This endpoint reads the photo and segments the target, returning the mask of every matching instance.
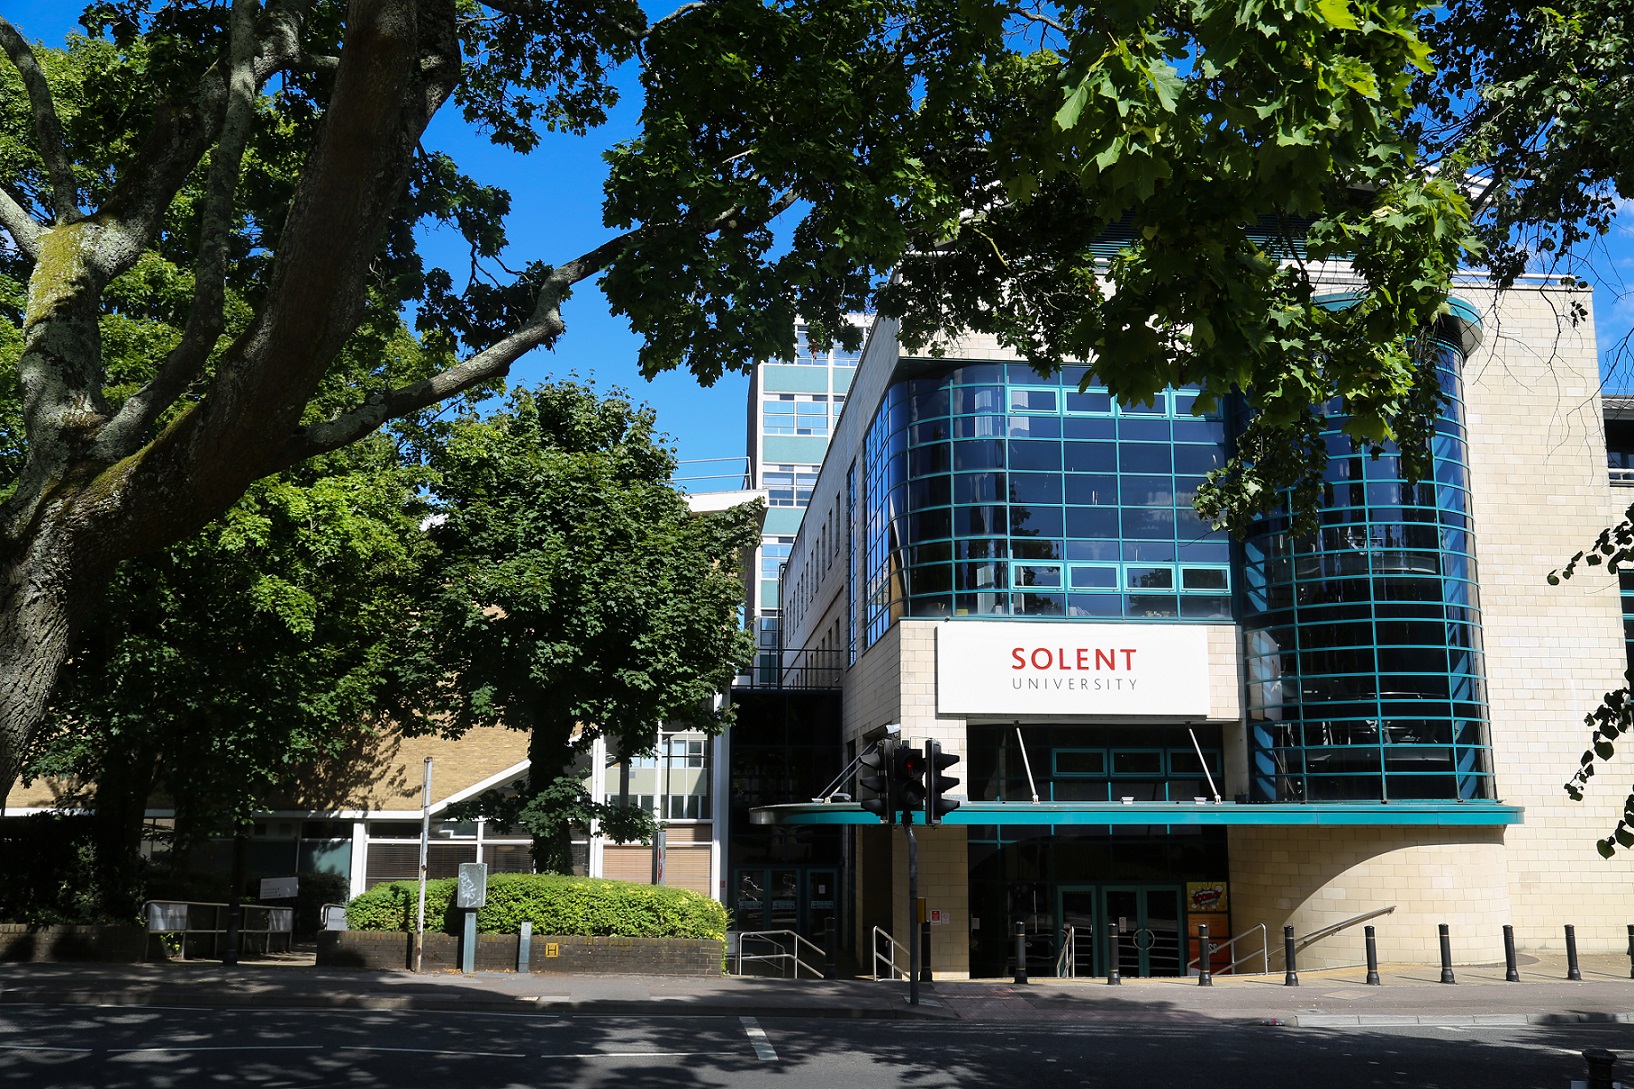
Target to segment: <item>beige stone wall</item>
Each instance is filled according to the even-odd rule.
[[[1602,770],[1584,803],[1572,803],[1561,789],[1587,745],[1582,719],[1606,691],[1621,685],[1625,661],[1620,602],[1615,581],[1596,568],[1554,588],[1546,575],[1591,542],[1617,504],[1606,472],[1597,357],[1591,321],[1572,327],[1564,319],[1569,297],[1557,289],[1522,288],[1508,294],[1497,312],[1490,296],[1458,292],[1483,309],[1484,341],[1465,368],[1466,403],[1470,426],[1473,505],[1497,788],[1501,800],[1525,807],[1524,823],[1504,833],[1512,919],[1521,949],[1562,948],[1562,924],[1575,923],[1582,951],[1620,951],[1626,947],[1626,924],[1634,919],[1634,861],[1625,855],[1608,862],[1598,856],[1593,843],[1616,824],[1634,767],[1624,759]]]
[[[1489,963],[1503,958],[1502,925],[1512,921],[1509,914],[1509,872],[1503,835],[1499,829],[1343,828],[1317,826],[1289,828],[1232,828],[1228,836],[1231,867],[1230,902],[1232,930],[1239,935],[1261,922],[1267,927],[1273,968],[1281,970],[1282,926],[1292,923],[1300,935],[1381,907],[1397,906],[1393,913],[1374,920],[1381,962],[1438,963],[1438,924],[1448,923],[1455,963]],[[1364,934],[1358,925],[1309,947],[1297,955],[1300,969],[1359,964],[1364,961]]]

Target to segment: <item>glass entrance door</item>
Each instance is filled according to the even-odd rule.
[[[1104,974],[1104,970],[1097,970],[1098,959],[1096,912],[1097,889],[1093,886],[1062,886],[1058,892],[1058,917],[1060,921],[1057,950],[1057,974],[1079,977]],[[1069,936],[1070,927],[1071,953],[1065,951]]]
[[[1120,974],[1135,977],[1182,975],[1181,940],[1181,889],[1170,886],[1102,886],[1103,918],[1119,925],[1118,962]]]

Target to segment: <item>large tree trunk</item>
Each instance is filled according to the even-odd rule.
[[[549,724],[535,725],[530,735],[529,750],[529,796],[536,796],[570,770],[575,754],[570,742],[570,730]],[[542,873],[572,874],[574,866],[571,841],[572,833],[571,825],[566,820],[558,820],[544,833],[535,832],[532,836],[531,851],[536,871]]]

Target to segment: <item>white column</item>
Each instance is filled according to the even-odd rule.
[[[591,778],[590,791],[593,799],[599,802],[606,802],[606,776],[607,748],[605,739],[598,735],[593,742],[591,753]],[[605,837],[601,834],[599,821],[593,821],[590,827],[588,849],[588,876],[598,878],[604,876],[604,853]]]
[[[350,876],[350,897],[355,897],[364,893],[366,884],[368,842],[367,823],[361,820],[352,822]]]

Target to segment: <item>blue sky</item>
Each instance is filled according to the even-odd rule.
[[[449,151],[467,172],[479,180],[509,189],[513,199],[506,264],[513,268],[534,259],[554,264],[577,255],[608,237],[601,223],[602,149],[633,132],[639,101],[631,94],[614,110],[608,125],[584,138],[547,134],[538,151],[523,157],[493,146],[464,126],[454,109],[445,109],[434,122],[426,144]],[[688,373],[666,374],[648,383],[634,365],[638,341],[622,320],[610,314],[604,297],[593,284],[584,284],[563,309],[568,331],[553,352],[534,351],[513,369],[512,382],[526,384],[574,374],[602,388],[621,387],[657,408],[661,428],[675,438],[679,456],[684,460],[741,457],[745,452],[747,379],[729,375],[710,388],[702,388]],[[1634,365],[1619,348],[1634,325],[1634,299],[1624,285],[1634,283],[1634,234],[1625,215],[1592,256],[1596,325],[1608,389],[1634,390]],[[6,0],[6,14],[29,39],[56,45],[75,26],[80,4],[53,0]],[[425,237],[426,257],[457,271],[467,260],[458,240],[431,233]]]

